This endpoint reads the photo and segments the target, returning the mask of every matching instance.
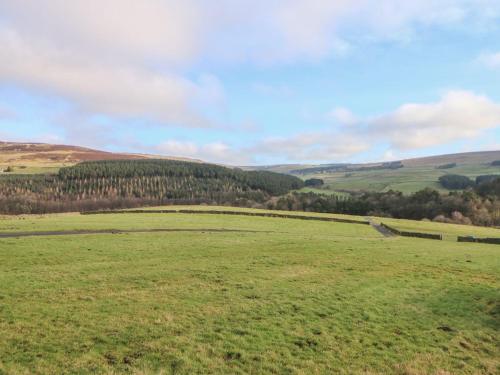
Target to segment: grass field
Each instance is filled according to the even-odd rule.
[[[333,190],[331,188],[323,189],[314,188],[308,187],[304,187],[296,192],[303,193],[313,193],[330,196],[334,195],[338,197],[345,198],[349,198],[350,194],[345,192]]]
[[[384,191],[393,190],[400,191],[408,194],[429,187],[444,192],[448,192],[438,182],[439,177],[446,174],[458,174],[467,176],[474,179],[476,176],[490,174],[500,174],[500,167],[494,167],[490,165],[476,164],[469,165],[465,164],[449,169],[437,169],[433,166],[414,166],[391,170],[382,170],[351,172],[347,173],[343,172],[307,175],[302,178],[320,178],[324,180],[327,188],[331,190],[341,189],[350,190],[355,190]]]
[[[443,240],[457,241],[457,236],[493,237],[500,238],[500,229],[488,227],[484,227],[454,224],[420,221],[397,219],[376,218],[376,221],[384,223],[402,231],[421,232],[439,234],[443,234]]]
[[[497,374],[500,370],[500,350],[497,336],[500,325],[500,246],[382,236],[366,225],[227,215],[167,214],[123,214],[95,215],[61,214],[57,215],[0,218],[0,232],[84,229],[198,229],[193,232],[107,234],[30,237],[0,239],[0,374],[207,374],[473,374]],[[208,229],[230,229],[242,232],[209,232]]]
[[[6,175],[29,174],[55,174],[64,166],[70,166],[70,164],[66,165],[54,166],[41,166],[43,165],[36,166],[32,165],[19,167],[19,166],[0,165],[0,170],[2,171],[9,167],[12,169],[12,172],[4,172],[0,173],[0,176]]]

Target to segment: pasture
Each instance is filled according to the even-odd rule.
[[[448,169],[438,169],[434,166],[410,166],[398,169],[390,170],[357,171],[348,173],[344,172],[335,172],[315,174],[300,176],[303,178],[322,178],[325,182],[325,188],[332,190],[355,190],[376,191],[383,192],[391,190],[400,191],[406,194],[412,193],[427,187],[446,193],[448,190],[441,186],[438,181],[439,177],[446,174],[458,174],[467,176],[473,179],[479,175],[496,174],[500,174],[500,167],[483,164],[467,164]]]
[[[0,232],[133,229],[145,232],[0,238],[0,374],[332,374],[497,374],[500,370],[498,331],[500,327],[500,246],[383,236],[368,225],[231,215],[183,214],[127,214],[98,215],[65,214],[0,218]],[[152,229],[167,229],[171,232],[146,232]]]

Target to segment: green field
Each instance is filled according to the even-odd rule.
[[[495,228],[453,224],[424,221],[405,220],[401,219],[380,218],[376,218],[375,221],[384,223],[402,231],[419,232],[438,234],[443,234],[443,240],[456,241],[458,236],[490,237],[500,238],[500,229]]]
[[[9,165],[3,165],[5,166],[0,165],[0,176],[14,175],[21,174],[55,174],[59,171],[60,167],[50,166],[28,166],[24,167],[14,166],[15,167],[9,166],[13,169],[12,172],[3,172]]]
[[[305,187],[296,191],[299,193],[312,193],[330,196],[336,196],[340,198],[347,198],[351,195],[350,194],[345,192],[333,190],[330,188],[321,189],[308,187]]]
[[[65,214],[0,218],[0,232],[88,229],[172,229],[164,233],[93,234],[8,238],[0,239],[0,374],[407,374],[498,374],[500,370],[500,349],[498,339],[500,324],[500,246],[383,236],[367,225],[228,215],[179,214],[128,214],[99,215]],[[452,235],[456,230],[454,226],[418,222],[427,229],[434,226]]]
[[[438,169],[434,166],[416,166],[394,169],[367,171],[327,173],[301,176],[305,179],[312,178],[320,178],[324,180],[327,188],[331,190],[360,190],[377,191],[381,192],[391,190],[400,191],[408,194],[429,187],[442,192],[448,192],[438,182],[439,177],[446,174],[456,174],[463,175],[474,178],[480,175],[495,174],[500,174],[500,167],[494,167],[489,165],[477,164],[461,165],[454,168],[448,169]]]

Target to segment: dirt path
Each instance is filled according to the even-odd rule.
[[[374,222],[372,218],[368,217],[366,217],[367,220],[371,226],[385,237],[391,237],[395,236],[393,233],[386,228]]]
[[[123,230],[119,229],[89,230],[79,230],[57,231],[41,231],[19,232],[0,232],[0,238],[14,238],[36,236],[55,236],[72,235],[95,234],[115,234],[138,233],[176,232],[229,232],[252,233],[273,233],[269,231],[241,230],[231,229],[207,229],[203,228],[199,229],[193,228],[171,228],[165,229],[161,228],[159,229],[127,229]]]

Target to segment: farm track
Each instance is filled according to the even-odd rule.
[[[373,218],[366,217],[367,220],[371,226],[385,237],[393,237],[396,235],[393,233],[383,226],[374,222],[372,219]]]
[[[228,232],[251,233],[275,233],[271,231],[246,230],[228,229],[213,229],[199,228],[201,229],[193,228],[160,228],[158,229],[130,229],[126,230],[116,229],[92,230],[79,230],[57,231],[43,231],[21,232],[0,232],[0,239],[5,238],[14,238],[36,236],[55,236],[74,235],[97,234],[116,234],[139,233],[150,233],[173,232],[207,232],[224,233]]]

